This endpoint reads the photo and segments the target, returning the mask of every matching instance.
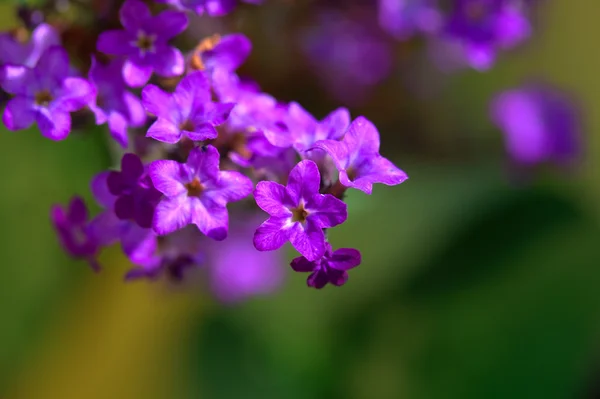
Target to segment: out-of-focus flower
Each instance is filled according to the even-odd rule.
[[[222,16],[227,14],[233,10],[238,2],[238,0],[156,0],[157,2],[169,4],[179,9],[192,11],[201,14],[207,13],[210,16]],[[260,5],[264,0],[240,0],[246,3]]]
[[[173,77],[183,74],[185,67],[185,63],[182,53],[177,49],[169,45],[168,41],[182,32],[186,29],[188,21],[184,13],[170,10],[164,11],[155,16],[151,14],[149,9],[141,0],[126,0],[120,11],[120,20],[125,30],[112,30],[103,32],[98,39],[97,46],[98,50],[106,54],[127,57],[123,67],[123,76],[126,83],[133,87],[142,87],[147,83],[154,71],[161,77]]]
[[[212,241],[206,245],[206,266],[208,270],[211,288],[216,297],[220,300],[227,303],[237,302],[253,296],[271,294],[282,285],[285,274],[285,269],[282,265],[283,254],[278,251],[263,252],[257,251],[252,243],[252,238],[256,224],[254,217],[248,218],[243,215],[237,215],[232,223],[228,239],[221,242]]]
[[[9,32],[0,34],[0,65],[6,64],[17,65],[21,65],[33,68],[37,63],[42,54],[50,47],[60,45],[60,37],[58,33],[54,28],[44,23],[37,26],[33,31],[30,38],[21,38],[19,33]]]
[[[355,21],[338,12],[326,10],[319,14],[317,20],[313,25],[302,32],[301,47],[309,62],[324,86],[328,88],[335,97],[347,104],[355,105],[365,100],[372,87],[383,82],[391,73],[393,64],[392,53],[390,45],[377,29],[379,27],[370,24],[366,21]]]
[[[121,73],[123,66],[123,60],[113,60],[107,65],[103,65],[93,58],[89,74],[90,81],[94,86],[96,90],[96,98],[94,102],[90,104],[90,108],[94,114],[98,125],[107,123],[111,135],[116,142],[124,148],[128,148],[129,140],[127,132],[129,126],[134,127],[141,127],[145,122],[147,117],[145,111],[139,98],[127,90],[126,86]]]
[[[544,162],[553,162],[563,165],[572,165],[580,158],[582,150],[581,143],[581,128],[577,110],[572,101],[564,94],[547,86],[539,85],[528,85],[503,92],[496,96],[491,105],[491,113],[494,123],[503,131],[507,151],[515,162],[525,165],[532,165]]]
[[[425,33],[429,34],[436,33],[442,25],[443,19],[441,12],[438,8],[436,0],[379,0],[378,8],[380,25],[398,40],[405,40],[418,33]]]

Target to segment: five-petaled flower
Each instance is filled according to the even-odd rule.
[[[191,151],[185,164],[181,164],[175,161],[167,160],[154,161],[149,167],[149,173],[155,187],[165,196],[157,206],[154,217],[153,227],[157,234],[164,235],[171,233],[189,224],[195,224],[203,234],[218,241],[226,239],[228,231],[228,212],[226,206],[228,202],[238,201],[249,195],[252,191],[253,184],[249,178],[236,171],[219,171],[219,153],[215,147],[210,145],[203,147],[196,147]]]
[[[141,0],[126,0],[120,10],[120,20],[125,30],[112,30],[101,33],[98,39],[97,46],[98,50],[107,54],[127,57],[123,67],[123,76],[126,83],[133,87],[142,87],[147,83],[154,71],[159,75],[165,77],[173,77],[183,74],[185,67],[185,62],[182,53],[177,49],[169,45],[168,41],[182,32],[186,29],[188,21],[185,13],[168,10],[153,16],[147,6]]]
[[[34,68],[29,68],[25,66],[5,65],[0,71],[0,84],[5,91],[14,95],[7,105],[3,115],[3,122],[9,130],[19,130],[28,128],[36,121],[43,136],[54,140],[63,140],[69,135],[71,128],[71,120],[70,113],[81,109],[90,103],[94,96],[94,89],[87,80],[76,77],[69,77],[69,64],[68,55],[65,49],[59,46],[52,46],[42,54],[40,60]]]
[[[156,86],[150,84],[145,87],[142,94],[143,102],[146,110],[158,118],[148,130],[147,136],[166,143],[176,143],[184,136],[193,141],[200,141],[217,138],[218,133],[215,127],[226,121],[235,104],[231,103],[225,103],[211,102],[210,84],[202,71],[197,71],[188,75],[180,81],[172,95],[165,92]]]
[[[371,195],[373,183],[380,183],[390,186],[400,184],[409,177],[386,158],[379,154],[380,140],[379,133],[373,124],[364,117],[357,117],[350,126],[341,141],[331,140],[324,140],[316,143],[315,147],[323,150],[331,156],[339,172],[339,182],[345,186],[357,189]]]
[[[347,208],[346,204],[332,195],[319,193],[321,179],[317,165],[312,160],[305,160],[298,163],[290,173],[287,186],[270,181],[258,182],[254,195],[257,205],[271,216],[256,231],[254,237],[254,246],[261,251],[277,250],[289,240],[293,247],[310,261],[317,260],[326,253],[326,240],[323,229],[334,227],[344,222],[347,218]]]
[[[322,288],[328,283],[338,286],[345,284],[348,279],[348,275],[347,271],[357,266],[361,263],[361,255],[358,250],[350,248],[342,248],[332,251],[331,245],[327,242],[324,256],[314,261],[310,261],[304,257],[297,257],[291,263],[292,269],[297,272],[312,272],[307,279],[307,285],[318,289]]]

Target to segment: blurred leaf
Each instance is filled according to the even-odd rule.
[[[589,216],[564,195],[532,189],[491,203],[485,212],[474,212],[443,249],[417,269],[403,291],[386,291],[381,300],[364,305],[363,311],[335,328],[346,333],[340,336],[337,354],[346,371],[340,371],[339,380],[353,381],[360,377],[362,383],[339,387],[346,397],[411,398],[574,398],[586,378],[585,368],[600,331],[600,302],[597,297],[600,280],[600,228]]]
[[[2,317],[2,327],[0,331],[0,387],[36,347],[37,340],[44,332],[44,327],[52,318],[54,307],[67,298],[78,278],[89,273],[86,263],[71,261],[60,247],[49,220],[50,207],[55,203],[66,203],[71,195],[78,194],[90,199],[88,186],[90,178],[108,164],[107,154],[104,148],[104,138],[98,130],[84,136],[74,135],[64,142],[54,142],[40,136],[34,129],[17,133],[0,130],[0,143],[5,150],[0,158],[0,179],[3,185],[3,194],[0,200],[0,218],[2,225],[0,232],[0,245],[3,266],[0,270],[0,289],[5,300],[0,302],[0,313]]]

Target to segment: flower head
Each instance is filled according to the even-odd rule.
[[[292,269],[297,272],[309,272],[311,273],[307,279],[307,285],[314,288],[321,289],[328,283],[338,286],[344,285],[348,279],[348,275],[347,271],[357,266],[361,263],[361,255],[358,250],[350,248],[341,248],[332,252],[332,246],[328,242],[326,245],[326,251],[323,257],[310,262],[306,257],[297,257],[291,263]]]
[[[446,34],[449,39],[461,43],[467,62],[474,68],[484,70],[489,68],[494,62],[497,50],[513,47],[528,37],[530,33],[530,24],[525,14],[526,4],[523,0],[455,0],[453,10],[446,27]]]
[[[507,150],[513,160],[520,164],[531,165],[549,161],[553,161],[562,164],[570,164],[577,160],[581,154],[581,127],[578,121],[578,114],[573,103],[563,94],[551,88],[539,85],[529,85],[523,87],[502,92],[493,101],[491,107],[493,121],[503,131]]]
[[[127,133],[128,126],[137,127],[142,126],[146,120],[146,113],[139,98],[129,91],[127,89],[121,73],[123,66],[123,61],[116,59],[105,65],[98,62],[96,58],[92,58],[92,64],[89,73],[89,78],[96,90],[96,97],[94,102],[90,104],[90,108],[94,114],[98,125],[108,123],[108,127],[112,136],[123,148],[127,148],[129,141]]]
[[[65,249],[71,256],[84,259],[88,261],[93,270],[99,271],[100,267],[96,260],[96,258],[99,248],[99,244],[91,232],[88,221],[88,210],[82,198],[78,197],[74,197],[67,208],[65,209],[58,205],[53,206],[51,213],[52,222],[62,244]]]
[[[339,172],[339,180],[342,185],[358,189],[371,195],[373,183],[380,183],[390,186],[400,184],[409,177],[391,162],[379,154],[380,140],[379,134],[375,126],[364,117],[358,117],[351,124],[341,141],[331,140],[324,140],[316,143],[315,147],[323,150],[331,156]]]
[[[147,83],[153,72],[164,77],[173,77],[183,74],[185,67],[185,62],[183,56],[179,50],[169,45],[168,41],[185,30],[189,21],[184,13],[170,10],[164,11],[155,16],[151,14],[149,9],[141,0],[126,0],[120,10],[120,20],[125,29],[105,31],[99,36],[97,46],[98,50],[107,54],[127,57],[123,67],[123,76],[126,83],[133,87],[140,87]]]
[[[70,113],[82,109],[91,102],[94,96],[94,89],[87,80],[76,77],[69,77],[69,62],[67,52],[61,47],[55,46],[50,48],[43,53],[37,65],[33,68],[22,66],[5,65],[0,71],[0,84],[5,91],[14,95],[7,105],[3,117],[3,122],[9,130],[17,130],[26,129],[36,121],[41,132],[45,137],[55,140],[61,140],[67,137],[71,129],[71,120]]]
[[[155,115],[159,119],[148,129],[147,136],[166,143],[176,143],[184,136],[193,141],[200,141],[217,138],[218,133],[215,127],[225,122],[234,106],[234,103],[218,103],[210,101],[211,97],[209,83],[203,72],[197,71],[183,78],[172,95],[166,93],[154,85],[147,85],[142,92],[143,103],[147,111]]]
[[[428,33],[436,32],[442,24],[442,16],[440,11],[437,7],[437,0],[379,0],[378,8],[380,25],[387,31],[395,37],[401,40],[407,39],[417,33],[423,32]]]
[[[254,237],[254,246],[261,251],[268,251],[280,248],[289,240],[294,248],[309,260],[313,261],[322,257],[326,250],[326,241],[323,229],[333,227],[344,222],[347,217],[347,207],[345,203],[329,194],[324,195],[319,193],[321,179],[317,165],[313,161],[305,160],[298,163],[291,172],[286,186],[270,181],[258,182],[254,195],[257,205],[271,216],[256,231]]]
[[[204,147],[196,147],[191,151],[185,164],[181,164],[175,161],[166,160],[154,161],[150,166],[149,172],[154,186],[165,195],[156,208],[153,225],[154,230],[160,235],[169,234],[190,224],[195,224],[203,234],[218,241],[226,239],[228,230],[228,214],[226,206],[228,202],[238,201],[249,195],[252,190],[252,183],[250,179],[238,172],[219,170],[219,153],[215,147],[209,145]]]
[[[252,45],[249,39],[244,34],[230,34],[222,37],[219,35],[214,35],[201,41],[194,51],[191,60],[191,68],[195,70],[205,70],[210,72],[216,69],[221,69],[228,72],[233,72],[242,65],[249,55],[251,51]]]

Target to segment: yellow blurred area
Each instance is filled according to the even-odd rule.
[[[177,392],[178,372],[177,350],[178,344],[185,336],[188,324],[203,308],[201,300],[196,296],[165,289],[161,283],[152,284],[145,281],[126,285],[121,278],[128,262],[112,249],[103,263],[111,266],[97,275],[91,275],[81,287],[81,291],[55,322],[44,341],[45,347],[35,357],[17,378],[7,397],[13,399],[27,399],[82,398],[91,399],[122,398],[168,398]]]

